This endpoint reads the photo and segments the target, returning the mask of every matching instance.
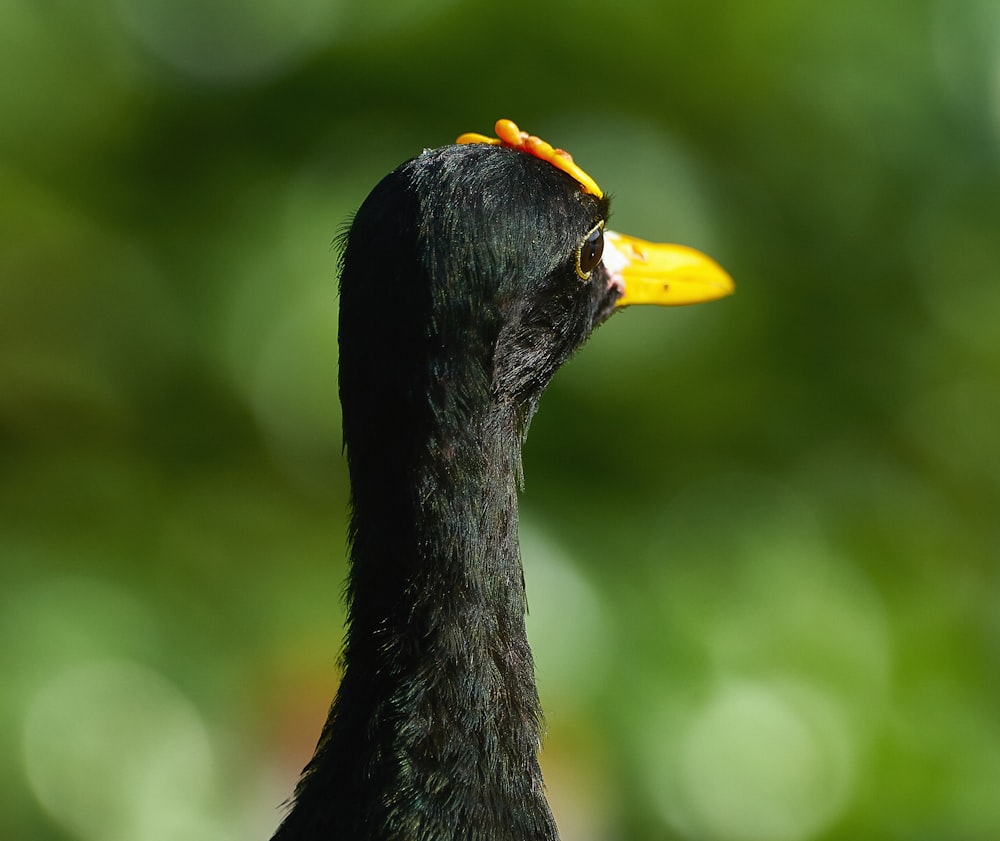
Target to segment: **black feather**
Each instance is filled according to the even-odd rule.
[[[316,751],[296,790],[293,807],[275,836],[276,841],[335,839],[339,841],[550,841],[558,836],[544,793],[538,761],[541,716],[524,624],[525,598],[517,536],[517,498],[521,443],[542,392],[555,371],[612,311],[616,296],[600,266],[586,282],[575,271],[576,252],[588,232],[608,214],[608,203],[585,193],[573,179],[545,162],[508,148],[476,144],[429,150],[386,176],[361,206],[347,236],[341,271],[340,380],[345,444],[352,486],[349,623],[343,654],[344,676]]]

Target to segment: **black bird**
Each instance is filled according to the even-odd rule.
[[[385,177],[362,204],[346,236],[340,278],[340,382],[344,440],[351,481],[349,619],[342,657],[343,677],[313,757],[296,788],[292,807],[274,837],[274,841],[548,841],[558,837],[539,769],[540,709],[524,622],[526,601],[517,536],[517,496],[521,474],[521,445],[541,395],[556,369],[618,308],[637,303],[692,303],[732,292],[731,278],[710,259],[692,249],[643,242],[605,230],[610,201],[567,154],[501,120],[495,138],[464,134],[457,144],[425,151]]]

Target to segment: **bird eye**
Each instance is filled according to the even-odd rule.
[[[590,231],[578,250],[576,260],[576,271],[581,280],[588,280],[593,270],[600,262],[602,258],[604,246],[603,228],[605,223],[602,221]]]

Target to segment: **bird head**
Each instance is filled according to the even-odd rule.
[[[402,404],[420,394],[451,394],[451,402],[508,401],[531,410],[556,369],[614,312],[632,304],[687,304],[722,297],[734,289],[729,275],[707,256],[683,246],[648,243],[606,229],[611,204],[597,184],[564,153],[504,120],[496,124],[497,138],[463,134],[457,144],[424,151],[387,176],[363,203],[347,235],[341,276],[341,394],[345,404],[363,400],[371,411],[402,413],[413,408]]]

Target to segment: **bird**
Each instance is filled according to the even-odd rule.
[[[730,275],[708,256],[688,247],[647,242],[606,229],[611,200],[569,155],[505,119],[495,123],[496,136],[467,133],[451,144],[425,150],[385,176],[362,203],[343,237],[340,263],[339,376],[344,448],[350,480],[349,561],[345,594],[347,613],[340,683],[311,760],[303,771],[272,841],[555,841],[558,836],[539,765],[543,718],[525,629],[526,593],[517,536],[518,495],[522,486],[521,447],[542,394],[555,372],[603,321],[628,305],[693,303],[724,297],[735,289]]]

